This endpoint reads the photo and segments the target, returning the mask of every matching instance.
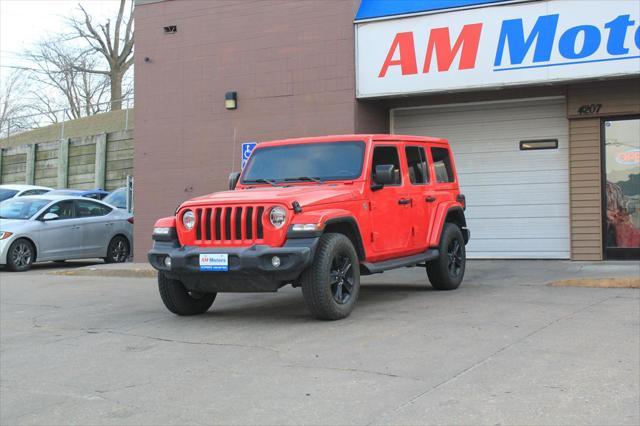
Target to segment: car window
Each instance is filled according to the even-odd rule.
[[[106,203],[114,206],[121,209],[126,209],[126,189],[118,189],[107,196],[102,201]]]
[[[65,200],[67,201],[62,201],[55,204],[50,207],[45,213],[52,213],[58,215],[59,220],[67,219],[71,219],[75,217],[74,212],[74,204],[73,200]]]
[[[41,199],[32,199],[14,198],[0,203],[0,219],[29,219],[45,206],[51,202],[51,200]]]
[[[22,193],[19,195],[22,196],[39,195],[47,192],[47,190],[37,189],[32,189],[34,190],[29,190]]]
[[[76,200],[76,205],[77,217],[81,218],[88,217],[94,217],[103,216],[109,213],[112,209],[108,207],[98,203],[88,200]]]
[[[18,192],[17,190],[13,190],[4,188],[0,188],[0,201],[3,201],[11,198],[15,196]]]
[[[408,170],[411,184],[423,184],[428,183],[428,171],[426,155],[424,148],[415,146],[407,146],[405,149],[405,153],[407,162]]]
[[[400,166],[400,162],[397,148],[393,146],[378,146],[374,148],[372,166],[372,178],[375,179],[375,172],[376,166],[381,165],[388,165],[390,164],[394,166],[394,175],[395,181],[394,185],[400,185],[402,181],[401,179]]]
[[[436,181],[440,183],[454,182],[453,170],[452,169],[450,157],[449,150],[445,148],[432,148],[431,152],[433,159],[434,167],[436,176]]]

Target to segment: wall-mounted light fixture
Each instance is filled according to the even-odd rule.
[[[535,150],[554,149],[558,149],[558,139],[541,139],[539,140],[530,140],[520,141],[519,146],[521,150]]]
[[[229,110],[232,110],[237,109],[237,92],[233,91],[231,92],[226,92],[225,95],[225,108]]]

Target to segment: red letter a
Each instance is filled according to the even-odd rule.
[[[412,32],[406,32],[402,33],[398,33],[395,37],[390,48],[387,56],[378,77],[385,77],[389,66],[401,65],[401,69],[402,75],[417,74],[417,65],[416,61],[413,34]],[[392,60],[392,59],[399,45],[400,57],[398,60]]]
[[[460,57],[459,69],[469,69],[474,68],[478,49],[480,36],[482,27],[482,23],[464,25],[454,46],[452,48],[448,27],[432,29],[430,34],[425,62],[423,70],[424,73],[429,72],[434,49],[435,49],[438,68],[438,71],[448,71],[459,50],[462,50]]]

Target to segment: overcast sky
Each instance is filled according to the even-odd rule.
[[[50,34],[57,34],[66,31],[64,17],[78,14],[77,6],[80,2],[88,13],[95,17],[96,21],[101,21],[107,17],[116,16],[119,4],[119,0],[0,0],[0,80],[4,78],[10,70],[10,66],[19,66],[23,64],[18,55],[34,43]]]

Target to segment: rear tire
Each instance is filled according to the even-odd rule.
[[[204,293],[194,294],[189,292],[184,286],[181,281],[168,278],[163,272],[158,272],[158,285],[161,298],[168,310],[177,315],[184,316],[191,316],[205,313],[212,305],[216,297],[217,293]]]
[[[7,258],[6,260],[8,269],[17,272],[22,272],[30,269],[35,259],[35,249],[32,243],[24,238],[20,238],[12,243],[7,252]]]
[[[358,298],[360,285],[360,273],[358,256],[351,241],[345,235],[336,233],[328,233],[321,236],[312,263],[303,273],[301,279],[302,292],[307,306],[312,315],[316,318],[324,320],[338,320],[349,316]]]
[[[121,235],[117,235],[112,238],[108,246],[107,251],[107,256],[103,259],[107,263],[122,263],[126,262],[130,255],[130,246],[129,242],[127,238]]]
[[[439,257],[436,259],[427,263],[426,269],[429,280],[433,288],[437,290],[453,290],[458,288],[462,282],[464,275],[466,263],[466,255],[464,239],[460,228],[456,225],[452,223],[445,223],[439,247]]]

